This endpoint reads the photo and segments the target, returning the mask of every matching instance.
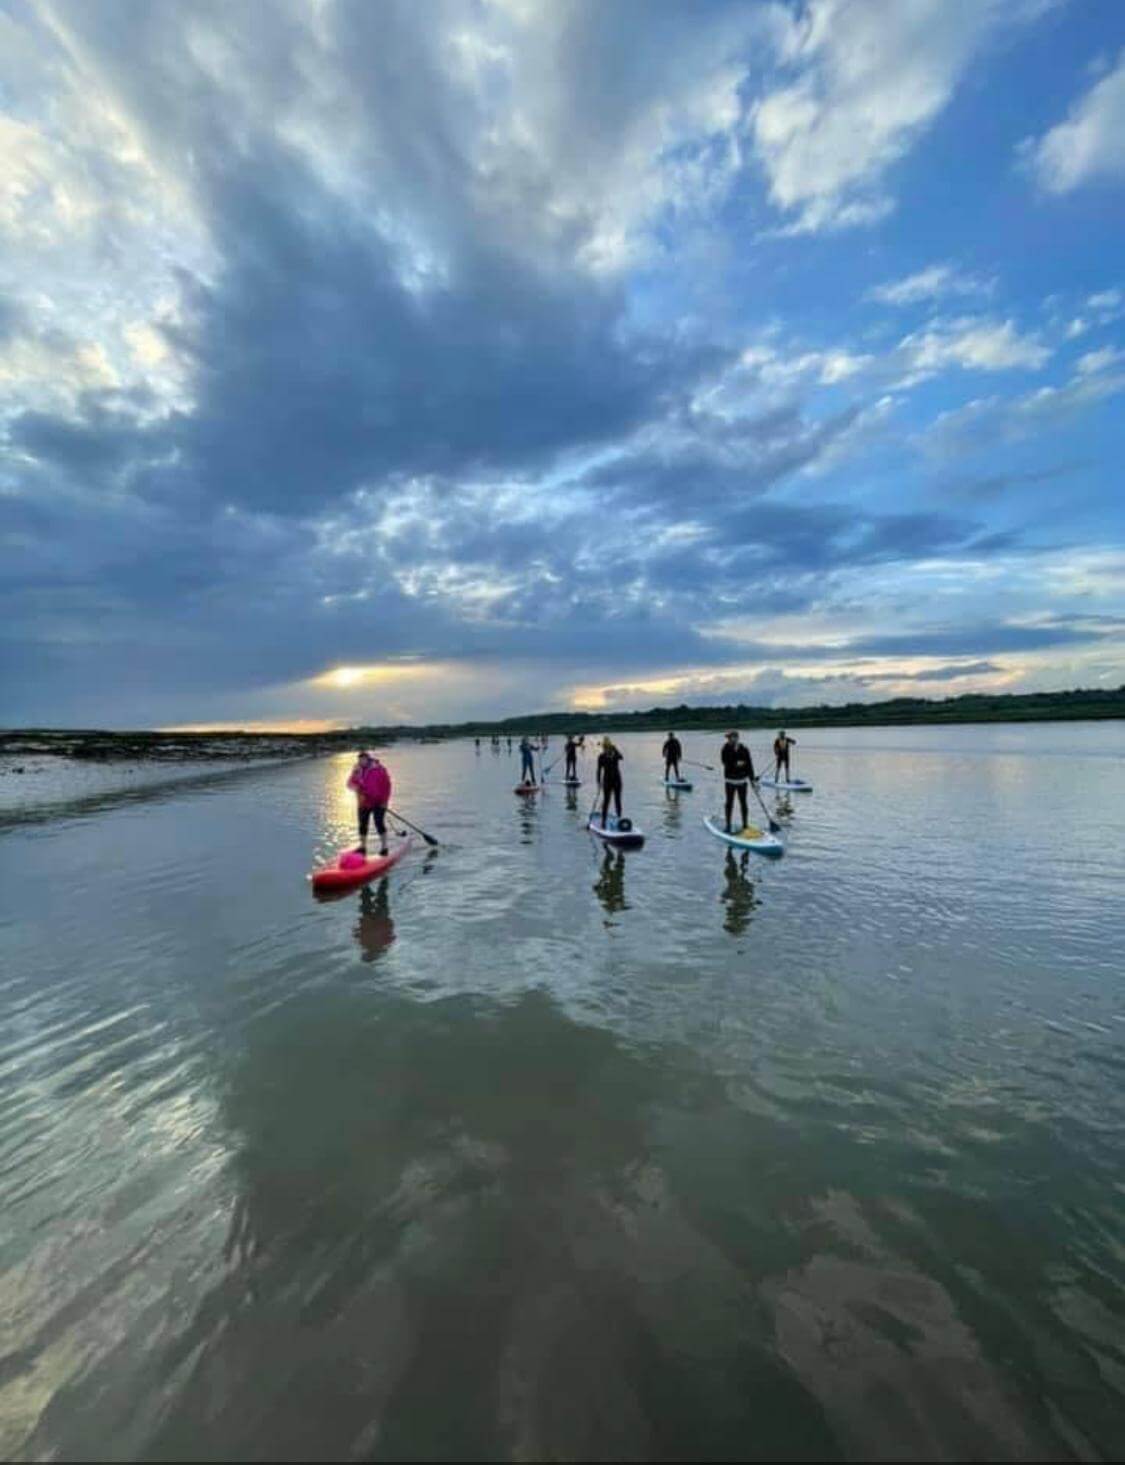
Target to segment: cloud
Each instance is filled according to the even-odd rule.
[[[1113,183],[1125,180],[1125,54],[1123,50],[1113,70],[1101,78],[1073,104],[1067,119],[1051,129],[1037,142],[1030,140],[1023,145],[1023,155],[1029,162],[1041,187],[1049,193],[1063,194],[1093,182]]]
[[[999,321],[967,317],[933,322],[925,330],[905,336],[897,346],[896,357],[903,367],[906,382],[917,381],[953,366],[966,370],[995,371],[1014,369],[1036,370],[1048,361],[1052,352],[1035,336],[1021,335],[1013,320]]]
[[[1022,488],[1055,482],[1059,479],[1072,475],[1081,468],[1092,466],[1090,459],[1079,461],[1069,461],[1051,465],[1041,469],[1001,472],[943,485],[944,494],[967,499],[995,499],[1012,488]]]
[[[882,304],[894,306],[908,305],[953,296],[971,296],[989,293],[993,287],[992,283],[960,272],[950,263],[932,265],[896,281],[887,282],[869,289],[863,298]]]
[[[782,41],[781,60],[792,78],[761,99],[752,111],[751,135],[758,160],[767,177],[770,200],[789,217],[792,232],[812,232],[876,223],[890,212],[894,204],[885,190],[885,175],[945,109],[972,60],[1000,28],[1037,14],[1041,5],[1003,5],[992,0],[859,0],[815,0],[792,15]]]
[[[1088,297],[1087,304],[1091,310],[1097,311],[1107,318],[1114,318],[1125,305],[1125,293],[1119,289],[1109,289],[1104,291],[1094,293]]]
[[[0,205],[0,444],[5,559],[0,650],[23,717],[106,706],[137,721],[194,721],[244,712],[341,718],[385,694],[414,714],[544,701],[580,674],[623,685],[672,665],[727,669],[746,654],[723,620],[839,618],[879,580],[896,627],[909,620],[918,563],[951,586],[969,562],[990,575],[1025,533],[1008,503],[944,501],[917,473],[934,403],[955,408],[960,374],[1039,369],[1050,345],[1011,315],[934,314],[895,344],[878,312],[854,313],[871,257],[859,256],[830,307],[813,288],[790,321],[786,292],[822,246],[807,239],[760,242],[761,168],[784,227],[800,231],[874,218],[891,208],[891,167],[938,116],[973,61],[1009,21],[1008,6],[899,0],[877,5],[546,4],[538,0],[233,7],[48,0],[0,15],[0,71],[13,164]],[[1003,446],[1019,422],[1063,420],[1114,390],[1117,364],[1095,352],[1056,395],[988,399],[938,428]],[[964,299],[985,286],[948,261],[913,272],[888,232],[881,305]],[[1122,308],[1113,289],[1064,296],[1093,329]],[[335,668],[425,667],[396,681],[318,682]],[[1016,481],[1011,464],[988,462],[977,481]]]
[[[1078,360],[1075,368],[1078,375],[1084,377],[1110,369],[1125,360],[1125,353],[1113,347],[1105,347],[1083,354]]]
[[[1013,398],[992,397],[974,400],[963,407],[939,414],[922,439],[928,450],[940,454],[958,454],[984,447],[1001,440],[1012,442],[1030,437],[1050,427],[1060,427],[1074,420],[1099,403],[1125,390],[1125,373],[1099,372],[1077,377],[1060,387],[1045,386]]]

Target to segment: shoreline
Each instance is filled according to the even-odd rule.
[[[313,757],[354,749],[358,744],[385,747],[398,743],[432,743],[545,733],[553,736],[662,731],[671,726],[682,732],[724,731],[734,725],[747,732],[771,729],[891,728],[895,727],[1099,722],[1125,719],[1125,692],[1093,694],[1072,693],[1013,699],[1006,705],[968,708],[961,698],[923,708],[914,702],[859,709],[664,708],[615,715],[584,713],[551,713],[502,721],[386,727],[362,726],[330,732],[301,733],[229,731],[199,733],[30,728],[0,731],[0,776],[24,773],[30,760],[61,757],[96,763],[186,763],[279,761]]]

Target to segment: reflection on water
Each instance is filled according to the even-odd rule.
[[[724,868],[724,886],[722,894],[722,901],[725,908],[723,928],[732,935],[742,935],[749,925],[755,904],[753,881],[748,876],[751,853],[743,850],[737,858],[732,848],[727,845]]]
[[[628,908],[625,896],[625,880],[626,858],[623,850],[606,847],[602,854],[598,877],[593,887],[607,914],[611,916]]]
[[[682,829],[683,819],[683,806],[681,802],[681,797],[691,797],[682,795],[677,790],[665,789],[661,813],[663,830],[669,837],[673,837]]]
[[[330,903],[311,900],[303,874],[350,840],[349,757],[227,781],[3,834],[0,933],[0,1318],[0,1456],[18,1459],[1112,1459],[1121,1456],[1125,1363],[1120,1235],[1122,833],[1125,781],[1120,763],[1102,757],[1096,791],[1067,765],[1006,742],[993,759],[948,748],[954,729],[896,751],[863,741],[802,748],[817,792],[771,805],[787,823],[787,859],[770,865],[716,843],[698,824],[718,789],[671,798],[659,784],[659,738],[629,740],[630,810],[654,835],[640,857],[593,845],[576,795],[515,800],[510,759],[474,761],[471,745],[393,750],[396,803],[442,839],[436,856],[416,850],[385,879]]]
[[[359,896],[359,914],[354,933],[365,962],[373,962],[395,941],[395,928],[390,912],[390,877],[384,877],[373,892],[370,886],[363,888]]]

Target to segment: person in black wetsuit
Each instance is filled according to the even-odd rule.
[[[683,754],[682,746],[674,732],[670,731],[661,751],[665,761],[665,772],[664,776],[666,783],[672,777],[678,783],[681,779],[679,764]]]
[[[534,762],[534,745],[526,733],[521,739],[519,746],[521,758],[521,781],[527,785],[534,785],[536,781]]]
[[[568,733],[565,745],[565,769],[564,778],[568,780],[577,780],[577,758],[578,744],[573,735]]]
[[[621,817],[622,780],[620,766],[623,756],[607,736],[602,742],[602,751],[597,758],[597,785],[602,794],[602,829],[606,828],[609,806],[612,798],[617,818]]]
[[[779,781],[783,780],[790,781],[790,747],[796,745],[796,740],[788,737],[782,729],[775,739],[773,745],[773,751],[775,759],[775,778]]]
[[[741,829],[748,825],[747,787],[750,782],[757,782],[749,749],[739,741],[739,732],[732,730],[727,735],[721,753],[721,758],[725,782],[725,831],[731,833],[731,817],[735,796],[738,797],[741,813]]]

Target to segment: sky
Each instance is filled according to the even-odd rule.
[[[347,726],[690,703],[785,705],[1125,684],[1125,6],[1112,0],[378,0],[96,0],[0,0],[0,722],[8,726]]]

